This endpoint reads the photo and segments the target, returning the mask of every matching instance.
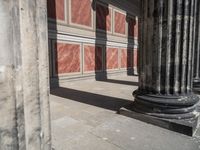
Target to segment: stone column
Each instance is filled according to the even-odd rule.
[[[160,125],[173,130],[180,129],[185,127],[189,128],[186,134],[192,134],[197,123],[197,118],[199,114],[196,110],[196,107],[199,100],[198,96],[192,93],[192,85],[193,51],[192,44],[193,39],[194,9],[198,0],[142,0],[142,13],[140,22],[139,65],[139,88],[136,93],[134,104],[133,104],[127,108],[142,114],[137,114],[137,118],[141,118],[144,113],[145,121],[149,121],[157,125]]]
[[[0,20],[1,24],[0,31],[0,102],[0,150],[51,150],[49,111],[49,93],[48,54],[47,17],[46,0],[0,0]]]
[[[194,84],[194,89],[195,89],[199,90],[200,86],[200,10],[199,12],[200,6],[200,1],[197,1],[197,4],[195,8],[195,13],[194,26],[194,30],[195,32],[193,36],[195,37],[193,37],[194,39],[193,43],[194,53],[194,81],[193,86]]]

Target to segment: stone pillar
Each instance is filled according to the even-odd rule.
[[[142,114],[137,114],[137,118],[141,118],[144,113],[145,120],[161,126],[182,132],[181,128],[182,126],[184,131],[186,126],[187,134],[191,135],[197,125],[197,119],[199,114],[196,110],[196,107],[199,100],[198,96],[192,93],[192,86],[193,50],[192,46],[193,40],[194,9],[198,0],[142,0],[142,13],[140,22],[139,65],[139,88],[136,93],[134,104],[133,104],[127,108]]]
[[[195,33],[194,34],[193,49],[194,47],[194,81],[193,86],[194,84],[194,89],[197,89],[199,92],[200,84],[200,10],[199,12],[200,6],[200,1],[197,1],[197,4],[195,9],[195,13],[194,28]]]
[[[0,20],[1,24],[0,31],[0,102],[0,150],[51,150],[50,128],[49,105],[49,87],[48,54],[47,17],[46,0],[0,0]]]

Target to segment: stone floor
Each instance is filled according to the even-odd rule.
[[[192,137],[187,136],[174,132],[149,124],[130,118],[117,114],[116,111],[122,106],[133,101],[132,93],[137,87],[137,78],[132,76],[120,76],[104,81],[97,81],[89,80],[68,82],[61,85],[62,86],[51,90],[51,95],[50,99],[51,111],[52,133],[53,147],[56,150],[200,150],[200,136],[196,135]]]

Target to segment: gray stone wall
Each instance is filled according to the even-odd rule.
[[[47,46],[48,42],[47,29],[47,21],[46,0],[33,0],[29,1],[23,0],[2,0],[0,3],[0,20],[1,24],[0,33],[0,46],[2,47],[0,50],[0,117],[1,115],[0,124],[0,149],[5,150],[18,150],[16,149],[25,150],[49,150],[51,146],[50,135],[49,106],[49,82],[48,75],[48,50]]]

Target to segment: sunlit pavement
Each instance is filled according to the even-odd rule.
[[[54,150],[196,150],[200,149],[200,136],[190,137],[149,124],[130,118],[117,114],[116,111],[122,106],[132,102],[134,99],[132,95],[132,92],[137,89],[137,77],[131,76],[120,76],[104,81],[87,80],[68,82],[64,83],[60,88],[52,89],[50,98],[51,112],[52,138]]]

